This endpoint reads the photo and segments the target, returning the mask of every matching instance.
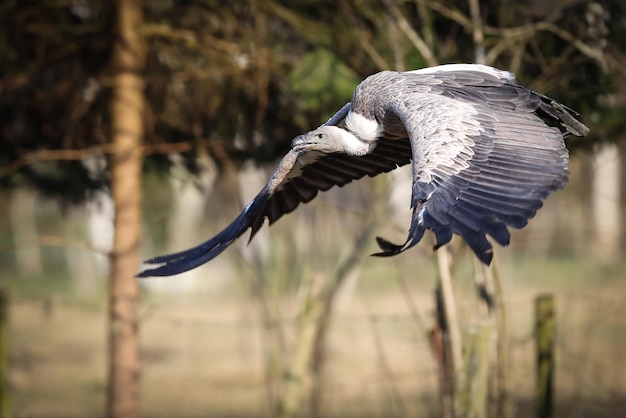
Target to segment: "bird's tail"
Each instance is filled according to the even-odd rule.
[[[144,262],[145,264],[161,266],[141,271],[136,277],[169,276],[190,270],[211,260],[220,254],[244,233],[249,228],[253,229],[249,240],[257,233],[264,221],[264,209],[267,202],[267,193],[265,189],[252,200],[235,220],[213,238],[197,246],[181,252],[155,257]]]

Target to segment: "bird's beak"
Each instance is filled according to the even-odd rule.
[[[308,141],[308,136],[305,134],[295,137],[292,141],[291,146],[292,150],[297,152],[306,150],[307,149]]]

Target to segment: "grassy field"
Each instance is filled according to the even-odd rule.
[[[626,263],[610,265],[572,258],[552,259],[515,258],[502,264],[510,327],[509,413],[515,417],[533,417],[534,379],[532,325],[533,298],[549,291],[557,296],[558,309],[557,374],[556,378],[557,416],[580,417],[618,417],[626,403]],[[266,378],[268,339],[260,320],[258,304],[235,280],[218,291],[166,294],[146,292],[142,305],[142,417],[247,417],[270,416]],[[320,417],[438,416],[436,367],[422,325],[414,320],[406,298],[395,279],[373,268],[365,268],[356,289],[338,305],[331,332],[321,380],[322,389]],[[106,319],[104,294],[76,295],[61,286],[53,293],[35,292],[32,285],[14,285],[11,309],[11,383],[14,417],[102,417],[105,394]],[[407,281],[412,299],[429,318],[432,311],[432,276]],[[297,296],[280,297],[281,322],[288,348],[297,327],[296,314]],[[472,292],[471,281],[461,273],[457,281],[457,293]],[[472,308],[460,301],[461,312]]]

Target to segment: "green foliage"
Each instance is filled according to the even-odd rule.
[[[360,81],[359,77],[330,51],[323,49],[316,49],[303,56],[301,61],[293,68],[287,79],[287,87],[296,96],[300,106],[298,114],[294,114],[297,124],[304,127],[304,119],[300,112],[313,112],[319,114],[322,119],[333,115],[335,111],[350,100],[355,87]]]

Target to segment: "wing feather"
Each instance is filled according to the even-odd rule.
[[[381,139],[372,153],[362,157],[354,157],[343,154],[324,154],[313,152],[304,152],[298,153],[290,151],[281,161],[265,187],[233,222],[216,236],[194,248],[174,254],[156,257],[145,262],[149,264],[158,264],[158,267],[142,271],[137,277],[166,276],[177,274],[194,268],[211,260],[222,252],[249,229],[252,230],[250,240],[268,219],[270,226],[284,215],[293,211],[302,203],[306,203],[315,198],[320,191],[325,191],[335,186],[342,186],[354,180],[367,176],[375,176],[409,163],[411,158],[411,148],[408,140],[393,140]],[[342,117],[333,117],[328,123],[338,124],[342,121]],[[342,113],[344,118],[347,111],[345,106],[337,114]]]
[[[489,75],[446,78],[434,72],[431,91],[424,92],[424,86],[419,87],[420,94],[406,95],[411,89],[411,81],[396,83],[392,88],[398,90],[386,93],[392,99],[381,105],[382,109],[398,118],[408,133],[412,149],[414,179],[412,200],[413,214],[408,237],[404,244],[398,246],[378,237],[382,256],[394,255],[411,247],[422,239],[425,229],[433,230],[437,241],[436,248],[450,241],[453,233],[459,234],[482,261],[489,265],[493,250],[487,238],[487,234],[501,245],[507,245],[511,239],[507,227],[521,228],[534,216],[548,195],[566,184],[569,175],[567,171],[568,153],[563,140],[564,132],[587,132],[570,121],[576,114],[563,106],[508,79],[497,80]],[[564,109],[569,117],[564,117],[553,109]],[[560,127],[549,126],[541,117],[550,119],[549,123]],[[458,84],[473,81],[473,86]]]

